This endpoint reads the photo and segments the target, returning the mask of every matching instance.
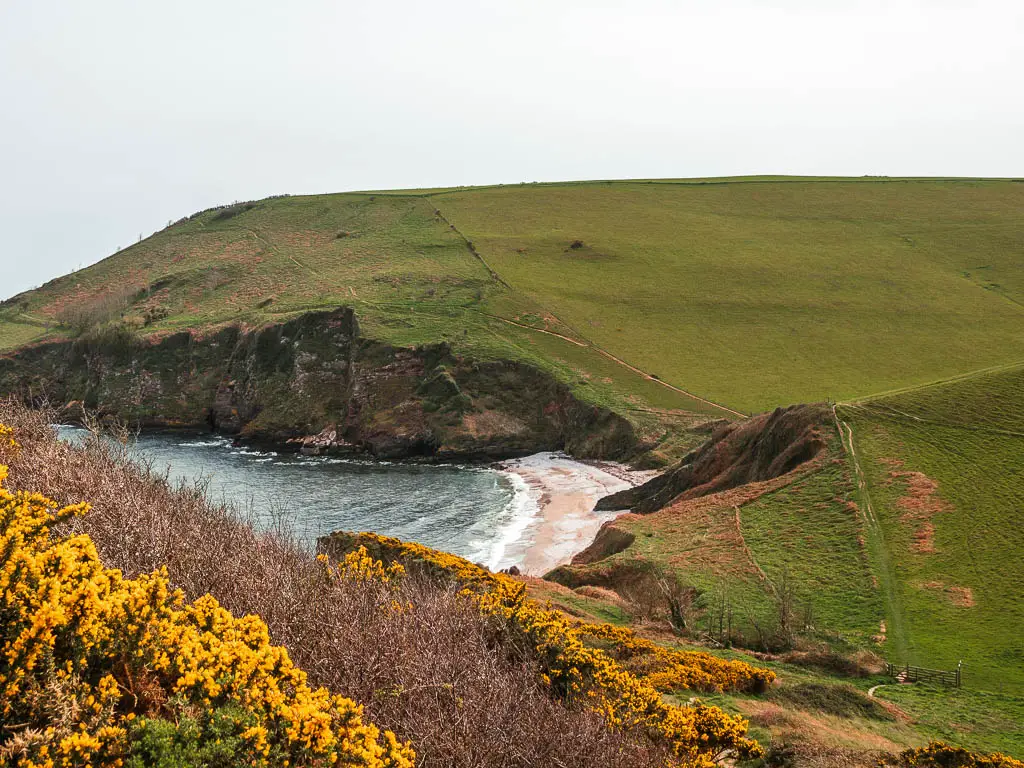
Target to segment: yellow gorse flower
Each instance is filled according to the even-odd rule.
[[[942,768],[952,766],[978,768],[1024,768],[1024,762],[1001,753],[983,753],[975,752],[956,746],[933,740],[927,746],[905,750],[894,759],[890,758],[884,759],[878,765],[882,767],[894,765],[904,768]]]
[[[0,465],[0,725],[21,740],[15,764],[25,767],[120,766],[128,752],[128,729],[146,720],[135,716],[160,711],[172,697],[190,708],[238,707],[252,723],[241,732],[248,764],[267,765],[271,753],[293,765],[348,765],[369,768],[412,768],[415,758],[409,746],[362,720],[362,709],[352,700],[309,687],[305,673],[294,665],[283,647],[271,645],[266,624],[256,616],[234,617],[208,594],[187,606],[181,594],[171,589],[165,570],[125,580],[119,571],[104,568],[88,535],[64,537],[53,534],[54,525],[89,511],[86,503],[62,508],[39,493],[9,492],[2,484],[8,469]],[[392,578],[400,573],[358,557],[343,568],[345,578]],[[15,447],[11,430],[0,424],[0,441]],[[62,718],[55,717],[55,701],[65,702]]]
[[[442,580],[463,586],[460,593],[474,600],[484,614],[499,620],[507,631],[526,641],[533,649],[541,665],[541,681],[558,695],[586,703],[612,726],[640,732],[669,745],[679,766],[706,768],[727,755],[747,760],[764,754],[758,743],[746,738],[747,721],[696,701],[691,706],[675,706],[664,702],[661,693],[687,688],[715,691],[755,690],[773,682],[775,673],[738,661],[725,660],[703,652],[669,650],[647,640],[626,629],[575,621],[528,598],[525,585],[505,575],[492,573],[460,557],[416,544],[374,534],[358,534],[356,550],[359,560],[376,557],[393,564],[401,562]],[[612,655],[624,660],[643,656],[645,671],[634,673]],[[594,646],[595,641],[608,645],[608,652]]]

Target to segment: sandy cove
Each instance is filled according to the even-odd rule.
[[[536,518],[524,535],[525,550],[517,565],[526,574],[540,576],[560,564],[569,562],[572,556],[590,544],[603,523],[616,517],[620,512],[594,512],[594,505],[599,498],[642,483],[652,476],[652,472],[635,472],[622,465],[584,463],[556,453],[542,453],[518,459],[502,462],[502,471],[517,475],[524,480],[537,507]]]

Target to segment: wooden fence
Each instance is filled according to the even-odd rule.
[[[887,662],[887,675],[902,682],[934,682],[944,685],[959,688],[962,682],[962,661],[954,671],[937,670],[909,665],[897,665]]]

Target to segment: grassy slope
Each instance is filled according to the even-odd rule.
[[[1024,338],[1018,333],[1024,312],[1024,232],[1020,225],[1024,185],[1007,182],[761,182],[715,184],[625,183],[495,188],[440,194],[432,198],[508,282],[532,296],[583,335],[631,362],[695,393],[747,412],[786,403],[848,398],[1024,358]],[[586,247],[567,249],[578,238]]]
[[[474,355],[532,358],[578,384],[571,369],[596,367],[598,355],[583,348],[584,365],[559,366],[550,359],[565,356],[535,343],[540,335],[491,318],[490,314],[585,339],[687,391],[745,412],[793,402],[855,397],[1024,359],[1024,338],[1017,331],[1024,318],[1024,235],[1020,224],[1024,185],[1007,181],[946,180],[794,179],[765,178],[523,185],[411,192],[363,193],[270,199],[227,219],[212,211],[170,228],[102,262],[23,297],[25,306],[0,309],[0,321],[53,318],[66,305],[113,286],[148,286],[169,275],[176,280],[161,297],[172,313],[153,328],[163,330],[239,319],[258,322],[317,307],[355,304],[369,333],[400,344],[447,339]],[[593,397],[618,401],[644,387],[639,376],[613,364],[612,375],[591,376]],[[656,402],[639,392],[645,406],[714,410],[661,387]],[[25,326],[0,325],[0,348],[13,348],[32,337]],[[495,280],[466,246],[467,238],[512,290]],[[577,238],[586,244],[576,251],[567,247]],[[452,231],[434,208],[459,229]]]
[[[968,685],[1022,691],[1022,616],[1024,445],[1024,417],[1024,370],[1006,365],[1024,358],[1024,227],[1024,184],[998,181],[745,179],[560,184],[280,198],[228,217],[210,211],[162,232],[95,265],[0,306],[0,351],[37,340],[72,306],[129,288],[156,290],[133,297],[129,318],[160,304],[169,314],[146,329],[158,332],[230,322],[262,323],[341,304],[356,306],[367,334],[401,345],[447,340],[468,354],[526,360],[552,371],[586,397],[629,413],[654,433],[662,428],[664,409],[722,413],[630,372],[593,350],[501,320],[549,329],[601,347],[680,387],[746,412],[807,399],[860,397],[1001,365],[1003,370],[889,396],[842,411],[852,423],[904,613],[908,660],[947,668],[964,656]],[[817,624],[862,642],[876,630],[883,606],[860,541],[865,528],[846,503],[853,496],[846,466],[831,466],[740,507],[740,529],[753,560],[773,581],[786,567],[813,604]],[[925,732],[982,748],[1022,753],[1020,742],[1000,737],[1020,714],[1020,699],[976,702],[968,691],[955,698],[884,689],[922,723],[917,737],[885,729],[885,738],[909,744]],[[896,502],[904,491],[882,459],[895,457],[938,482],[940,496],[956,510],[934,517],[936,553],[917,554]],[[643,555],[677,561],[685,552],[708,552],[709,538],[735,525],[734,509],[722,509],[699,525],[654,516],[631,522]],[[713,593],[725,584],[738,608],[765,617],[771,601],[746,556],[732,549],[713,564],[701,557],[686,565],[693,580]],[[974,607],[956,607],[944,591],[919,586],[933,581],[972,588]],[[579,596],[574,609],[604,620],[626,621],[620,610]],[[467,246],[467,238],[511,289],[496,280]],[[983,705],[992,717],[969,714]]]
[[[311,309],[355,305],[366,333],[400,345],[450,340],[463,353],[525,360],[552,371],[586,397],[626,412],[653,434],[663,430],[663,410],[716,411],[640,376],[586,347],[507,322],[547,329],[598,345],[678,386],[746,411],[828,396],[849,397],[926,382],[1024,358],[1024,272],[1023,184],[997,181],[754,179],[518,185],[471,189],[291,197],[195,216],[80,272],[59,279],[0,307],[0,349],[26,344],[74,308],[120,292],[132,294],[129,318],[159,305],[168,315],[147,328],[159,333],[229,322],[265,323]],[[1013,605],[1003,598],[990,605],[982,584],[992,564],[983,531],[1014,537],[1009,500],[1019,498],[1017,438],[965,432],[960,426],[994,418],[989,389],[997,379],[965,379],[953,407],[943,400],[945,388],[918,390],[886,401],[932,413],[940,424],[873,420],[856,428],[866,454],[921,456],[922,470],[939,480],[942,494],[985,524],[939,522],[937,541],[974,537],[971,550],[984,558],[933,556],[916,565],[900,562],[900,582],[927,580],[938,572],[977,591],[973,615],[992,617],[963,639],[970,651]],[[743,506],[741,523],[748,547],[771,579],[785,563],[802,581],[827,585],[815,601],[817,614],[834,627],[864,635],[875,620],[871,595],[864,591],[854,519],[825,486],[842,480],[823,477]],[[958,628],[957,616],[936,593],[908,593],[908,612],[938,611]],[[959,651],[916,638],[914,657],[948,665]],[[884,510],[894,492],[875,467],[871,486]],[[901,533],[893,523],[885,532],[898,553]],[[509,286],[501,284],[467,245],[467,240]],[[759,596],[764,590],[741,579],[741,590]],[[985,664],[1020,663],[1015,655]],[[813,560],[808,553],[845,557]]]
[[[981,751],[999,751],[1019,759],[1024,757],[1024,697],[963,689],[952,691],[914,685],[910,686],[887,686],[876,692],[879,697],[896,704],[915,719],[916,731],[930,739],[938,739]]]
[[[574,566],[578,570],[595,574],[627,567],[636,558],[667,565],[684,575],[686,582],[704,590],[707,609],[700,625],[716,622],[722,598],[731,606],[734,625],[756,646],[758,640],[754,621],[770,632],[778,621],[774,593],[787,579],[794,592],[796,610],[800,621],[809,615],[812,627],[858,645],[877,648],[873,639],[885,614],[882,596],[872,577],[872,566],[865,543],[863,518],[852,504],[854,489],[847,463],[841,457],[838,434],[831,437],[829,458],[811,471],[799,473],[792,481],[748,501],[728,493],[696,503],[675,504],[652,514],[618,519],[615,526],[636,536],[628,549],[589,566]]]
[[[288,318],[304,311],[347,305],[356,307],[365,334],[403,346],[448,341],[461,351],[483,358],[514,358],[548,369],[588,399],[632,414],[635,421],[657,433],[661,418],[647,413],[651,408],[725,414],[631,372],[586,347],[502,321],[499,317],[535,317],[537,309],[528,297],[514,293],[493,278],[462,237],[437,216],[433,205],[425,196],[342,194],[270,199],[226,217],[225,211],[210,211],[169,228],[89,268],[58,279],[0,308],[0,349],[12,348],[38,337],[47,321],[58,335],[59,322],[83,308],[128,301],[127,317],[141,324],[146,309],[160,308],[167,316],[143,328],[147,332],[164,333],[231,322],[258,324]]]
[[[810,607],[813,627],[841,634],[848,640],[867,646],[877,632],[884,613],[881,596],[873,584],[871,568],[863,538],[863,524],[858,511],[849,503],[853,490],[845,464],[830,463],[812,474],[740,508],[744,538],[758,564],[773,583],[781,583],[784,571],[796,586],[798,602]]]
[[[919,685],[889,685],[885,677],[842,679],[817,671],[789,664],[760,660],[751,662],[772,669],[778,676],[778,685],[767,699],[748,695],[722,694],[702,697],[731,713],[741,714],[750,720],[752,734],[764,744],[814,744],[851,749],[857,752],[876,750],[894,751],[911,746],[921,746],[936,739],[984,752],[998,751],[1021,759],[1024,753],[1024,697],[964,689],[956,690],[940,689]],[[876,684],[884,684],[875,692],[878,698],[897,705],[906,717],[887,717],[884,711],[874,711],[860,699],[860,712],[852,707],[847,711],[822,705],[822,693],[851,685],[864,692]],[[840,700],[854,705],[858,700],[848,695]]]
[[[840,410],[852,425],[873,508],[882,530],[887,552],[895,571],[896,604],[902,611],[907,637],[906,646],[889,648],[893,660],[950,669],[963,659],[967,686],[1019,693],[1024,691],[1024,604],[1024,527],[1024,367],[1016,367],[887,397]],[[937,485],[927,519],[906,506],[912,480],[905,472],[921,472]],[[922,545],[921,535],[927,524],[935,528]]]

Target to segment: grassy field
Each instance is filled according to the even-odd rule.
[[[14,348],[33,338],[21,324],[30,316],[51,324],[121,304],[152,332],[238,321],[258,324],[315,308],[355,305],[367,334],[402,345],[446,340],[469,354],[536,361],[572,383],[588,382],[583,394],[627,407],[680,409],[731,415],[651,381],[600,354],[595,346],[675,387],[735,410],[749,413],[793,402],[862,397],[1024,359],[1024,272],[1023,185],[1012,181],[853,179],[750,177],[727,179],[541,184],[276,198],[205,212],[0,308],[0,349]],[[583,347],[512,323],[569,336]]]
[[[901,611],[906,636],[904,646],[890,645],[892,660],[949,670],[963,659],[965,686],[1019,694],[1024,691],[1024,531],[1021,527],[1024,492],[1024,367],[1015,367],[840,408],[853,429],[856,447],[866,476],[869,496],[895,576],[888,612]]]
[[[817,629],[841,634],[847,641],[873,648],[872,638],[879,634],[879,625],[884,615],[882,598],[872,579],[872,569],[863,535],[863,523],[858,510],[852,503],[853,487],[845,464],[828,463],[819,470],[791,484],[739,507],[744,538],[753,557],[772,583],[779,584],[784,576],[794,582],[798,609],[810,612],[811,625]]]
[[[910,686],[887,686],[876,691],[879,697],[894,703],[914,718],[916,731],[930,739],[937,739],[982,751],[998,751],[1021,759],[1024,755],[1024,697],[962,689],[950,691],[914,685]]]
[[[750,643],[775,620],[779,585],[792,586],[798,615],[818,641],[883,653],[889,660],[950,669],[963,659],[966,689],[953,694],[906,687],[881,689],[915,720],[913,726],[859,713],[811,714],[799,699],[845,700],[829,677],[781,666],[794,690],[772,703],[722,696],[722,705],[745,714],[771,739],[805,738],[830,748],[887,749],[940,737],[975,748],[1022,754],[1024,679],[1024,282],[1024,184],[1010,180],[740,177],[724,179],[610,181],[375,192],[276,198],[201,212],[85,269],[0,304],[0,352],[49,338],[71,337],[89,325],[123,321],[145,336],[238,323],[255,326],[342,305],[355,307],[364,335],[400,346],[445,342],[466,356],[520,360],[551,372],[584,399],[626,415],[666,460],[682,455],[704,437],[686,429],[709,417],[732,418],[797,402],[838,400],[838,415],[852,432],[856,461],[832,434],[827,461],[760,494],[732,496],[622,519],[615,525],[635,538],[628,549],[584,569],[615,574],[644,561],[665,564],[704,592],[706,631],[726,602]],[[621,624],[634,619],[623,604],[536,582],[530,589],[578,616]]]
[[[1024,339],[1019,332],[1024,316],[1024,229],[1021,225],[1024,185],[1007,182],[738,181],[731,183],[620,183],[494,188],[439,194],[431,198],[509,284],[530,296],[580,334],[613,353],[692,392],[743,411],[759,411],[779,404],[856,397],[1024,358]]]
[[[433,204],[424,196],[343,194],[308,197],[284,197],[197,214],[87,269],[60,278],[0,306],[0,351],[39,339],[49,326],[51,337],[73,333],[75,324],[121,317],[144,333],[165,334],[186,328],[215,327],[230,321],[253,325],[285,319],[307,311],[347,305],[356,307],[364,334],[401,346],[448,341],[461,352],[485,359],[518,359],[549,370],[592,402],[612,406],[657,432],[659,419],[644,415],[652,409],[731,415],[666,387],[612,361],[586,345],[530,329],[531,324],[543,326],[542,312],[528,296],[510,290],[492,275],[464,239],[436,214]]]
[[[769,637],[778,629],[779,595],[789,590],[798,628],[842,644],[881,651],[877,638],[885,615],[883,596],[873,577],[873,566],[864,537],[864,520],[853,500],[855,489],[847,462],[843,458],[838,433],[830,435],[827,453],[804,471],[769,485],[762,493],[747,493],[743,488],[669,506],[654,513],[617,519],[614,527],[634,537],[628,548],[589,565],[571,566],[585,582],[614,585],[629,584],[629,575],[646,562],[668,567],[703,592],[700,628],[714,633],[724,604],[732,615],[732,625],[752,648],[763,642],[758,627]]]
[[[919,685],[892,685],[883,677],[838,679],[831,675],[785,663],[757,660],[757,664],[771,668],[778,676],[778,685],[766,699],[749,695],[723,694],[704,697],[707,701],[750,720],[752,733],[765,745],[783,744],[845,749],[861,754],[877,750],[894,751],[913,746],[921,746],[936,739],[983,752],[1001,752],[1020,759],[1024,756],[1024,697],[963,689],[945,689]],[[896,705],[902,714],[895,716],[865,696],[868,687],[883,684],[875,693],[877,699]]]
[[[946,667],[965,657],[969,681],[1016,688],[1024,683],[1024,652],[1014,629],[1024,625],[1020,519],[1024,465],[1021,369],[1012,365],[1024,359],[1024,185],[1010,180],[747,178],[541,184],[283,197],[200,212],[100,262],[0,304],[0,350],[72,333],[85,324],[120,319],[147,335],[236,323],[256,325],[339,305],[355,306],[364,334],[402,346],[446,341],[468,356],[522,360],[552,372],[582,397],[624,413],[670,458],[692,447],[682,428],[698,420],[827,398],[857,401],[841,410],[854,429],[875,517],[855,514],[850,466],[837,464],[734,509],[728,505],[684,522],[657,515],[628,523],[639,536],[632,552],[673,562],[709,592],[727,587],[753,616],[769,611],[769,583],[791,574],[821,626],[864,640],[878,632],[882,614],[889,627],[887,650],[895,659]],[[927,482],[907,472],[919,472],[938,489],[908,515],[900,499],[927,491]]]

